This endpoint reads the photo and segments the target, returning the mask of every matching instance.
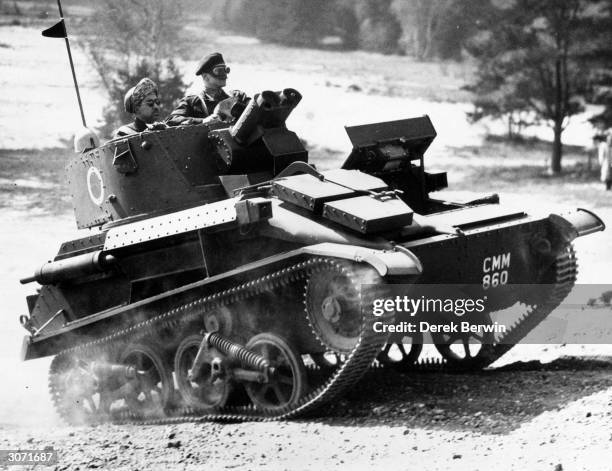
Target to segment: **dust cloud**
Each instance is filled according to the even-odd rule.
[[[47,375],[50,358],[25,362],[19,359],[23,337],[28,333],[19,325],[18,316],[27,313],[26,296],[35,293],[37,283],[21,285],[18,280],[33,273],[40,265],[54,256],[62,242],[76,236],[76,228],[72,215],[51,218],[42,214],[28,216],[20,212],[13,212],[4,210],[2,214],[2,223],[0,227],[0,259],[2,267],[0,274],[0,291],[2,295],[0,318],[0,369],[2,373],[3,384],[0,390],[0,425],[37,425],[56,424],[60,422],[55,414],[48,394]]]

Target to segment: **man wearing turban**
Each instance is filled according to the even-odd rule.
[[[223,89],[226,85],[227,78],[230,68],[226,66],[223,56],[220,53],[216,52],[203,57],[198,64],[195,75],[202,76],[204,84],[204,89],[199,95],[191,95],[184,97],[166,120],[167,124],[173,126],[185,124],[194,124],[207,123],[215,120],[219,118],[215,110],[218,104],[231,97]],[[244,93],[236,90],[230,92],[232,96],[241,101],[245,101],[246,97]]]
[[[130,89],[126,94],[124,100],[124,105],[126,112],[134,114],[134,122],[122,126],[114,132],[113,138],[121,137],[142,132],[146,130],[157,129],[162,129],[166,127],[165,123],[156,122],[160,115],[160,103],[157,85],[150,78],[143,78],[138,84]]]

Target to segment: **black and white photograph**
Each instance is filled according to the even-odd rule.
[[[0,470],[151,470],[475,470],[610,471],[612,461],[612,0],[0,0],[0,363],[4,383],[0,391]]]

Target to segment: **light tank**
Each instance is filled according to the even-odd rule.
[[[489,312],[523,302],[532,308],[503,338],[487,338],[475,355],[467,346],[473,337],[432,336],[447,365],[458,368],[481,368],[494,361],[529,332],[564,299],[576,279],[576,260],[571,240],[604,228],[602,221],[588,210],[539,217],[500,206],[496,194],[462,204],[434,199],[429,194],[447,186],[446,173],[426,173],[423,155],[437,134],[428,116],[345,128],[354,148],[340,169],[320,171],[308,163],[308,150],[284,122],[302,97],[295,89],[279,92],[263,91],[250,101],[236,122],[175,127],[123,137],[75,155],[67,165],[68,183],[78,228],[86,231],[84,237],[63,243],[55,257],[21,282],[39,282],[38,292],[27,298],[29,313],[19,320],[28,331],[22,353],[24,361],[53,355],[49,376],[50,392],[58,413],[68,422],[214,420],[263,420],[297,417],[332,401],[356,383],[373,362],[409,367],[417,361],[423,340],[419,333],[398,341],[373,326],[377,321],[387,326],[396,321],[393,310],[373,317],[365,284],[379,297],[396,285],[472,285],[491,299],[479,322],[490,322]],[[393,346],[402,353],[399,359],[388,354]],[[450,347],[465,346],[463,354]]]

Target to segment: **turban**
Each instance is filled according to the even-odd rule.
[[[137,85],[128,90],[125,96],[124,101],[125,111],[129,113],[135,113],[136,109],[149,94],[154,93],[158,96],[158,89],[156,84],[150,78],[143,78]]]

